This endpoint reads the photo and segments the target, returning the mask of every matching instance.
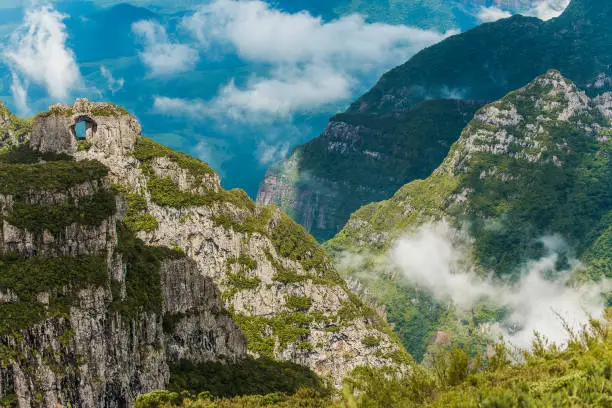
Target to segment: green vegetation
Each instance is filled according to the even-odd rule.
[[[86,151],[90,149],[92,145],[90,143],[85,140],[77,140],[77,151],[81,152],[82,151]]]
[[[77,162],[61,160],[50,162],[27,164],[10,164],[0,163],[0,194],[22,197],[33,191],[67,192],[72,186],[102,179],[108,175],[108,169],[97,161],[81,161]]]
[[[285,306],[289,309],[299,311],[303,311],[301,312],[307,311],[311,308],[312,304],[312,298],[307,296],[286,295],[286,301]]]
[[[147,395],[139,396],[135,404],[135,408],[170,408],[174,407],[189,408],[258,408],[262,407],[285,408],[324,408],[329,406],[329,400],[326,395],[322,395],[311,389],[299,389],[294,395],[287,395],[280,393],[269,394],[264,396],[258,395],[219,399],[213,397],[209,394],[203,393],[197,396],[181,394],[175,392],[163,391],[155,391]]]
[[[258,265],[256,260],[246,254],[241,253],[238,258],[233,257],[228,260],[228,268],[232,265],[236,264],[243,270],[252,270],[256,269]]]
[[[270,215],[270,208],[262,208],[256,216],[247,216],[242,220],[237,220],[230,214],[223,212],[213,215],[213,222],[215,227],[221,226],[226,229],[236,231],[234,232],[251,234],[256,233],[266,236],[268,235],[268,226]]]
[[[40,118],[44,118],[55,115],[69,117],[75,115],[71,107],[66,105],[56,105],[52,105],[48,111],[39,112],[33,119]]]
[[[425,180],[416,180],[403,186],[391,199],[377,203],[373,203],[363,207],[352,215],[352,220],[368,220],[367,224],[354,229],[349,227],[344,228],[334,239],[324,245],[333,252],[339,252],[349,248],[354,251],[360,251],[363,246],[357,243],[364,238],[368,240],[366,250],[371,251],[386,250],[390,242],[410,227],[432,219],[441,219],[452,195],[459,188],[461,180],[459,177],[442,174],[434,174]],[[374,233],[383,233],[388,237],[383,241],[374,241],[368,239],[368,235]],[[403,208],[415,208],[419,210],[407,212]]]
[[[114,302],[113,308],[128,317],[133,317],[144,312],[150,312],[161,314],[162,304],[162,297],[160,272],[161,264],[165,259],[180,258],[184,255],[176,251],[163,247],[157,247],[147,246],[126,227],[122,226],[118,229],[119,239],[117,250],[121,255],[127,267],[125,280],[126,290],[126,299],[121,302],[116,283],[112,286]]]
[[[511,350],[502,342],[495,345],[493,353],[486,359],[479,355],[472,356],[460,347],[453,347],[438,355],[429,369],[415,364],[405,376],[387,367],[380,368],[358,367],[345,379],[342,394],[334,397],[321,392],[320,388],[298,390],[293,396],[266,393],[275,389],[255,391],[261,395],[248,397],[220,398],[223,394],[217,391],[216,398],[208,392],[196,397],[195,393],[206,390],[206,387],[194,387],[190,379],[200,377],[193,374],[182,376],[185,380],[173,391],[158,391],[138,398],[137,407],[279,407],[373,408],[406,407],[493,408],[534,407],[608,407],[612,402],[612,311],[606,322],[594,321],[581,332],[571,332],[568,346],[562,349],[550,344],[540,336],[536,336],[531,351],[515,351],[522,363],[512,363],[510,357]],[[217,380],[213,372],[201,381],[206,384]],[[220,382],[226,386],[234,381]],[[299,386],[313,387],[300,382]],[[179,390],[190,390],[183,393]]]
[[[139,137],[133,152],[134,157],[144,163],[149,163],[154,159],[164,157],[170,160],[186,171],[195,179],[193,181],[197,187],[202,184],[204,178],[215,176],[214,171],[206,164],[199,160],[189,156],[184,153],[173,150],[165,146],[155,142],[150,139],[143,137]]]
[[[367,336],[362,339],[362,344],[368,347],[375,347],[379,345],[380,345],[380,339],[376,336]]]
[[[98,226],[115,213],[116,206],[114,195],[110,191],[101,190],[91,195],[69,203],[55,204],[28,204],[21,201],[15,201],[11,212],[7,215],[6,220],[13,226],[39,234],[46,230],[52,233],[59,233],[72,224],[76,224],[84,226]]]
[[[106,106],[101,106],[97,105],[92,109],[91,114],[93,116],[112,116],[129,115],[129,112],[124,108],[118,105],[108,103],[104,105]]]
[[[123,221],[129,229],[135,232],[141,231],[150,232],[154,231],[158,228],[158,223],[154,216],[147,212],[148,206],[145,197],[141,194],[125,187],[117,186],[112,187],[125,198],[127,205],[127,212]]]
[[[580,118],[573,118],[573,122],[553,122],[543,125],[546,133],[539,139],[546,149],[541,161],[534,163],[509,156],[480,153],[473,155],[461,186],[472,190],[465,209],[472,236],[479,238],[474,242],[475,257],[479,265],[500,275],[510,275],[527,259],[536,259],[544,255],[544,245],[533,238],[556,233],[561,234],[573,248],[577,248],[579,257],[586,247],[585,240],[600,223],[601,219],[612,210],[612,142],[598,142],[576,124],[577,120],[606,126],[606,122],[592,112]],[[524,91],[512,93],[502,101],[519,106],[519,113],[527,118],[541,114],[535,102],[546,95],[545,90],[530,85]],[[497,177],[481,177],[482,172],[492,169],[510,179],[520,182],[500,183]],[[489,228],[491,220],[497,220],[498,228]],[[564,165],[558,166],[551,160],[553,156]]]
[[[248,276],[249,272],[257,268],[257,261],[245,254],[241,254],[238,258],[230,258],[227,263],[227,277],[225,285],[229,287],[228,291],[224,292],[224,296],[228,298],[232,297],[237,293],[244,290],[250,290],[258,288],[261,282],[260,278],[256,276]]]
[[[233,318],[240,327],[247,337],[249,350],[257,353],[264,357],[273,358],[276,345],[280,352],[285,349],[289,344],[294,343],[309,335],[311,331],[310,326],[314,319],[312,315],[304,313],[300,311],[295,312],[280,312],[269,318],[258,316],[249,316],[237,313],[233,313]]]
[[[14,256],[6,256],[0,260],[0,290],[8,290],[20,299],[14,303],[0,304],[0,335],[6,334],[26,328],[51,317],[65,314],[76,299],[76,293],[79,289],[89,286],[104,286],[108,280],[108,274],[104,257],[98,256],[65,256],[53,258],[32,257],[24,259]],[[50,297],[48,308],[38,302],[37,297],[39,293],[49,293]]]
[[[301,226],[284,213],[280,213],[280,218],[278,224],[271,232],[270,237],[278,254],[283,257],[299,262],[307,273],[313,271],[321,278],[327,279],[340,284],[342,280],[336,273],[331,266],[331,261],[328,257],[325,251],[309,233]]]
[[[164,207],[185,208],[185,207],[211,204],[214,201],[198,194],[187,192],[180,189],[175,181],[169,176],[162,178],[157,177],[151,170],[146,172],[148,178],[147,182],[147,186],[151,195],[151,199],[154,203]]]
[[[12,209],[6,216],[6,220],[14,226],[39,234],[46,230],[56,234],[73,224],[88,226],[98,226],[116,212],[115,195],[100,185],[108,173],[108,169],[96,161],[86,161],[76,162],[70,156],[36,152],[25,146],[20,146],[9,150],[0,156],[0,193],[14,197]],[[66,197],[64,202],[60,203],[37,202],[36,194],[41,192],[62,194]],[[72,189],[84,183],[91,183],[95,193],[79,198],[74,196]]]
[[[63,153],[59,154],[51,152],[42,153],[31,148],[30,148],[28,142],[17,146],[12,146],[4,150],[0,155],[0,163],[5,164],[33,164],[42,161],[46,162],[63,160],[66,161],[75,161],[72,156]]]
[[[293,394],[300,388],[307,387],[323,393],[324,389],[320,379],[314,373],[304,366],[288,362],[279,362],[264,358],[259,359],[248,359],[234,363],[227,364],[211,362],[198,364],[194,364],[188,361],[182,361],[178,364],[171,367],[171,375],[168,390],[178,392],[189,391],[193,396],[205,391],[214,397],[232,397],[242,395],[263,395],[274,393]]]
[[[192,206],[209,206],[218,203],[229,202],[239,207],[254,210],[255,206],[253,202],[242,194],[241,190],[233,190],[229,191],[223,190],[219,191],[211,190],[207,190],[203,193],[190,191],[183,191],[178,185],[170,176],[163,177],[158,177],[152,169],[148,162],[144,162],[141,167],[144,173],[147,177],[147,187],[151,195],[151,199],[154,203],[163,207],[184,208]],[[202,179],[193,179],[198,180],[192,188],[199,188]],[[201,165],[206,166],[204,163],[200,162]]]

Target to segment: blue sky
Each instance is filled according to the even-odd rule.
[[[312,1],[267,3],[261,0],[160,1],[132,1],[127,5],[112,0],[37,2],[15,0],[0,0],[0,34],[3,38],[0,59],[0,98],[19,115],[28,116],[57,102],[72,103],[76,97],[113,101],[124,106],[140,119],[145,135],[207,161],[221,174],[225,187],[242,187],[253,196],[267,166],[285,156],[291,148],[320,134],[327,120],[375,83],[380,74],[406,60],[421,49],[460,31],[449,27],[421,29],[418,20],[407,20],[405,24],[372,21],[360,14],[333,15],[333,2]],[[525,11],[548,19],[559,13],[566,0],[547,0]],[[510,16],[508,9],[473,7],[474,21],[486,22]]]

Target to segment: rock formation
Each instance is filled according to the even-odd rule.
[[[333,268],[323,249],[300,227],[274,207],[256,207],[241,190],[223,191],[217,175],[204,163],[140,136],[140,125],[130,114],[113,105],[79,100],[72,106],[57,105],[34,117],[29,148],[16,148],[0,159],[0,170],[8,177],[19,172],[20,177],[2,187],[0,201],[3,223],[0,245],[1,266],[10,278],[0,280],[0,306],[11,318],[0,320],[0,397],[16,399],[20,406],[52,406],[69,402],[75,406],[130,406],[137,394],[164,387],[169,377],[169,366],[182,359],[194,361],[233,361],[249,354],[296,362],[339,385],[345,373],[362,364],[400,366],[405,359],[402,349],[391,337],[386,322],[352,293]],[[87,122],[85,140],[76,140],[74,128],[78,121]],[[20,316],[26,306],[38,312],[35,316]]]

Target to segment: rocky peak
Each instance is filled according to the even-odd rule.
[[[79,99],[71,106],[60,104],[52,105],[47,112],[39,113],[34,119],[30,143],[31,147],[42,152],[49,152],[75,154],[78,150],[76,133],[75,128],[78,123],[85,122],[86,128],[86,141],[108,155],[120,155],[125,154],[134,149],[136,139],[141,133],[141,127],[137,120],[124,109],[110,103],[101,103],[91,102],[86,99]]]
[[[486,106],[476,113],[473,120],[466,128],[449,157],[437,172],[455,174],[467,171],[470,167],[474,156],[483,153],[499,155],[510,155],[515,159],[523,159],[533,163],[537,162],[542,163],[551,162],[561,167],[560,155],[572,149],[564,138],[564,133],[552,131],[562,123],[577,127],[588,134],[596,135],[600,128],[597,117],[603,107],[595,105],[598,99],[591,99],[571,81],[566,78],[557,70],[550,70],[519,90],[512,92],[504,98]],[[603,95],[600,100],[608,100]],[[495,172],[490,167],[487,172]]]
[[[591,99],[557,71],[549,71],[523,87],[480,109],[453,146],[440,168],[427,178],[406,184],[390,199],[368,205],[355,212],[342,231],[325,245],[339,253],[360,252],[357,258],[365,260],[357,266],[350,265],[345,272],[355,274],[372,297],[383,300],[388,306],[388,313],[398,333],[409,333],[406,344],[413,345],[415,337],[431,345],[431,327],[446,330],[445,321],[428,321],[427,330],[412,331],[417,324],[406,310],[415,310],[426,315],[428,309],[419,307],[409,295],[397,302],[396,293],[409,293],[411,283],[407,286],[398,273],[397,290],[385,289],[383,280],[370,282],[382,274],[375,260],[394,246],[397,239],[430,223],[451,226],[461,232],[462,252],[469,255],[469,265],[484,275],[501,277],[504,281],[516,279],[527,270],[524,266],[548,256],[539,238],[554,236],[567,243],[568,255],[579,259],[590,277],[608,276],[609,249],[612,208],[612,167],[610,151],[612,93]],[[559,273],[573,273],[563,267],[555,265]],[[455,334],[462,332],[460,323]]]

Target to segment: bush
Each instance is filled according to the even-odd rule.
[[[178,364],[171,367],[171,375],[168,390],[176,392],[187,391],[196,395],[202,392],[206,392],[215,397],[231,397],[241,395],[264,395],[278,392],[286,394],[293,394],[300,388],[305,387],[325,391],[322,382],[312,371],[303,366],[288,362],[278,362],[263,358],[261,359],[249,359],[228,365],[214,362],[195,364],[188,361],[182,361]]]

